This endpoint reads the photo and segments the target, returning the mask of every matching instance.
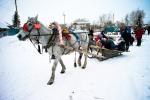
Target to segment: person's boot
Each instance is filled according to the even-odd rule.
[[[126,47],[125,51],[127,52],[131,52],[129,50],[129,47]]]

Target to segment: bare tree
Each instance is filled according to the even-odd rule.
[[[145,16],[145,14],[144,10],[139,10],[139,9],[135,11],[132,11],[130,15],[130,20],[132,24],[132,25],[136,26],[143,25],[143,20]]]
[[[125,23],[128,27],[129,23],[129,17],[128,13],[125,17]]]
[[[109,13],[110,14],[104,14],[101,16],[99,16],[99,20],[100,26],[105,27],[109,25],[111,26],[113,23],[113,15]]]

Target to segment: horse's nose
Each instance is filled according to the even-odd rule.
[[[22,37],[22,36],[20,33],[18,36],[17,36],[20,41]]]

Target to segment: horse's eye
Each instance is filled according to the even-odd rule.
[[[33,24],[31,23],[27,24],[30,26]]]

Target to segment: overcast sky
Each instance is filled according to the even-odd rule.
[[[91,22],[98,20],[98,17],[103,14],[107,14],[109,13],[113,14],[114,13],[115,20],[120,20],[128,13],[129,13],[134,10],[141,9],[139,10],[144,10],[146,14],[145,20],[148,21],[150,21],[150,0],[17,0],[18,6],[18,11],[20,16],[21,24],[25,23],[28,17],[36,16],[38,13],[39,19],[40,21],[46,25],[53,21],[58,21],[56,22],[62,23],[64,22],[63,13],[66,15],[66,23],[69,23],[76,19],[81,18],[86,18]],[[12,17],[14,14],[15,9],[14,2],[16,0],[0,0],[0,25],[5,24],[6,22],[11,24],[12,22]]]

